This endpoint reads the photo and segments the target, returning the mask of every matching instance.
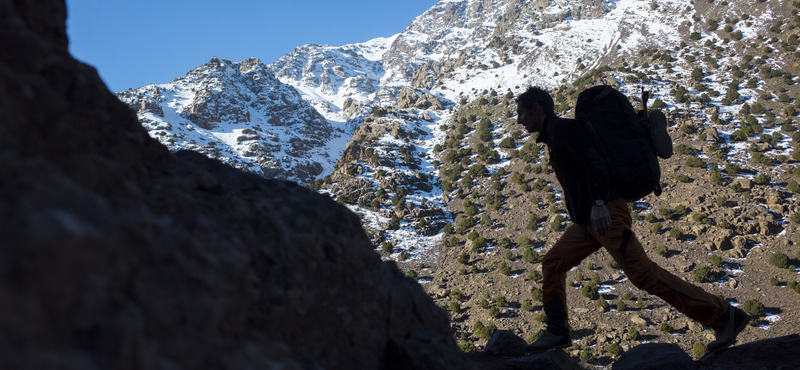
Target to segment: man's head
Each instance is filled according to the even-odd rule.
[[[538,87],[529,87],[525,92],[521,94],[516,98],[517,106],[517,123],[523,125],[529,133],[540,132],[545,122],[549,117],[554,116],[554,101],[548,92]]]

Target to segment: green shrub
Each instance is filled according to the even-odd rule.
[[[472,240],[472,244],[471,251],[474,253],[480,253],[486,250],[487,244],[486,239],[480,236]]]
[[[457,258],[457,262],[464,265],[468,265],[470,260],[469,256],[466,252],[462,252]]]
[[[599,295],[599,287],[597,283],[592,282],[585,285],[581,288],[581,294],[585,297],[594,300],[598,299]]]
[[[623,295],[623,299],[630,301],[634,300],[635,296],[633,292],[630,290],[626,290],[624,294]]]
[[[685,144],[677,144],[674,148],[674,152],[680,154],[691,155],[695,152],[692,148]]]
[[[627,332],[628,334],[628,339],[631,341],[638,341],[641,337],[641,335],[638,330],[637,330],[633,327],[629,327]]]
[[[543,292],[542,290],[538,288],[534,288],[531,293],[531,297],[533,301],[540,302],[542,302]]]
[[[780,252],[776,252],[772,254],[771,253],[770,260],[769,258],[771,264],[779,268],[785,269],[790,267],[789,263],[789,259],[787,255],[784,253]]]
[[[689,176],[682,173],[680,173],[675,176],[675,180],[679,182],[686,183],[690,182],[691,180],[691,178]]]
[[[661,324],[659,330],[662,332],[668,333],[672,333],[674,330],[672,326],[666,322],[665,322]]]
[[[490,323],[489,325],[485,325],[478,319],[473,326],[473,333],[477,338],[482,339],[489,339],[495,330],[497,329],[495,323]]]
[[[718,275],[708,266],[703,265],[697,268],[692,271],[692,275],[694,280],[701,283],[708,283],[716,281]]]
[[[565,227],[564,223],[564,219],[562,215],[561,214],[557,214],[554,218],[554,219],[551,223],[550,227],[552,231],[557,232],[563,231]],[[548,193],[551,194],[553,193]]]
[[[460,349],[465,353],[469,353],[477,351],[477,347],[471,342],[468,342],[464,341],[466,342],[461,342],[458,344]]]
[[[677,240],[682,238],[683,234],[680,230],[676,228],[672,228],[671,230],[670,228],[669,235],[670,237]]]
[[[505,261],[503,261],[498,268],[499,272],[505,275],[510,275],[511,271],[511,269]]]
[[[523,255],[522,259],[524,262],[531,263],[538,263],[541,261],[541,257],[538,252],[536,252],[532,247],[528,247],[523,250]]]
[[[794,291],[798,293],[800,293],[800,283],[799,283],[795,281],[791,281],[788,283],[788,287]]]
[[[609,354],[614,357],[618,356],[623,353],[623,348],[617,343],[611,343],[606,349]]]
[[[587,349],[580,350],[579,357],[582,363],[590,363],[594,361],[594,356],[591,350]]]
[[[662,230],[662,224],[658,222],[655,223],[651,225],[651,233],[656,234],[661,234]]]
[[[449,311],[453,313],[458,313],[461,309],[460,303],[457,301],[451,301],[449,305]]]
[[[698,157],[693,156],[686,159],[685,164],[690,167],[697,168],[703,168],[707,165],[706,164],[702,159]]]
[[[718,185],[722,185],[723,183],[723,178],[720,172],[718,171],[713,171],[710,176],[710,180],[713,184]]]
[[[756,299],[751,299],[744,302],[742,309],[748,314],[754,318],[759,318],[765,316],[765,309],[764,304]]]
[[[723,263],[722,264],[722,259],[719,255],[713,254],[709,256],[709,260],[712,266],[717,267],[722,267]]]
[[[706,355],[707,351],[707,349],[706,345],[700,342],[696,342],[693,344],[692,351],[693,356],[695,359],[699,359]]]
[[[541,273],[537,270],[533,269],[535,270],[531,270],[531,271],[526,278],[526,280],[536,281],[540,281],[542,278],[542,277]]]
[[[622,312],[626,311],[627,310],[627,306],[624,302],[623,300],[618,300],[616,304],[616,307],[617,311]]]
[[[531,299],[525,299],[522,304],[521,307],[521,309],[526,311],[533,312],[534,308],[534,306]]]
[[[791,192],[796,194],[800,193],[800,183],[799,183],[793,179],[790,179],[787,185],[787,189]]]
[[[610,306],[608,302],[607,302],[601,295],[597,301],[597,306],[603,310],[603,312],[609,311],[608,310]]]

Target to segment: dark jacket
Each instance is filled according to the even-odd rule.
[[[584,127],[584,121],[561,118],[550,124],[546,124],[536,141],[543,142],[548,146],[550,153],[550,163],[558,178],[564,192],[564,197],[570,217],[574,223],[584,225],[589,223],[591,208],[595,200],[599,199],[607,202],[619,197],[609,183],[608,167],[605,161],[596,150]]]

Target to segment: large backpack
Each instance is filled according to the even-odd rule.
[[[585,121],[585,127],[595,147],[608,164],[612,184],[628,202],[639,200],[652,192],[659,196],[662,191],[660,183],[660,168],[656,152],[664,158],[671,156],[671,139],[669,143],[669,153],[664,153],[663,146],[656,146],[651,131],[651,122],[646,117],[640,118],[625,95],[608,85],[600,85],[588,89],[580,93],[576,104],[575,119]],[[650,115],[660,118],[664,117],[662,113],[655,111]],[[664,118],[664,134],[669,139],[665,129],[666,121]]]

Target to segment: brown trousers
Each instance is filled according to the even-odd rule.
[[[605,237],[599,237],[591,223],[586,225],[586,229],[580,225],[574,224],[569,227],[562,236],[543,258],[543,299],[545,312],[548,317],[548,330],[562,336],[569,327],[567,323],[566,276],[567,272],[601,247],[605,248],[622,268],[628,278],[634,286],[662,299],[690,318],[715,330],[721,330],[726,322],[721,319],[729,306],[727,302],[683,280],[660,267],[650,260],[639,241],[631,230],[631,213],[623,198],[608,202],[607,206],[611,219],[611,228]]]

